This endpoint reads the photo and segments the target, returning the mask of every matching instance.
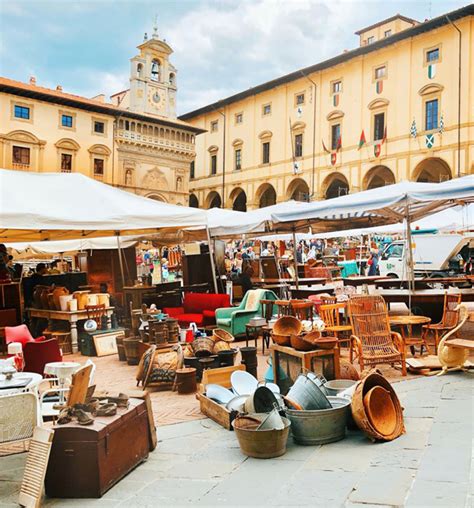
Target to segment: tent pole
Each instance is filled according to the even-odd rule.
[[[122,257],[122,252],[120,240],[120,236],[118,235],[117,235],[117,240],[118,252],[120,268],[122,281],[122,290],[125,285],[126,285],[125,282],[124,269]]]
[[[362,257],[363,247],[364,235],[361,235],[360,243],[359,256],[359,275],[362,275]]]
[[[412,249],[412,245],[411,224],[409,212],[408,202],[407,200],[405,208],[406,237],[407,241],[408,269],[407,271],[409,280],[408,279],[409,299],[408,298],[410,314],[411,312],[411,308],[412,292],[415,286],[414,277],[413,254]]]
[[[294,229],[293,231],[293,251],[295,270],[295,282],[296,288],[298,291],[299,287],[298,266],[297,256],[296,234]]]
[[[214,259],[214,254],[212,245],[211,241],[210,232],[208,227],[206,227],[206,232],[209,249],[209,253],[211,266],[212,276],[214,289],[215,293],[218,293],[218,290],[216,276],[216,271]]]

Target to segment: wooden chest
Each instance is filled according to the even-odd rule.
[[[45,480],[45,490],[48,497],[67,498],[97,498],[101,496],[135,467],[147,458],[150,449],[148,416],[145,401],[137,399],[130,399],[129,409],[119,408],[116,417],[97,417],[92,425],[84,426],[74,423],[54,427],[55,433]]]

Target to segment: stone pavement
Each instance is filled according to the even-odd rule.
[[[159,445],[149,458],[99,500],[45,500],[45,506],[111,507],[202,506],[311,506],[364,508],[389,506],[466,508],[473,506],[472,464],[473,460],[473,402],[474,374],[452,373],[445,376],[404,380],[394,385],[405,409],[406,434],[391,443],[372,443],[360,432],[350,432],[345,440],[322,446],[297,446],[289,439],[287,452],[283,457],[266,460],[250,459],[241,454],[235,435],[207,419],[164,426],[158,429]],[[23,454],[0,458],[0,506],[15,506],[25,458]]]

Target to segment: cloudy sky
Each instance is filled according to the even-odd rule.
[[[310,65],[357,46],[358,40],[353,31],[398,13],[423,21],[468,4],[469,0],[370,1],[328,0],[42,0],[0,0],[0,75],[26,82],[32,74],[36,76],[38,84],[52,88],[61,83],[65,91],[91,97],[100,93],[110,94],[128,87],[129,65],[128,59],[136,54],[136,46],[142,42],[144,32],[151,33],[154,16],[158,17],[159,34],[175,49],[171,59],[178,70],[178,110],[183,113],[302,67]]]

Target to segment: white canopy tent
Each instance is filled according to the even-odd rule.
[[[79,173],[35,173],[0,169],[0,242],[30,242],[46,240],[59,240],[158,233],[164,230],[177,230],[187,227],[207,227],[207,215],[203,210],[173,205],[156,201],[129,193],[89,178]]]

